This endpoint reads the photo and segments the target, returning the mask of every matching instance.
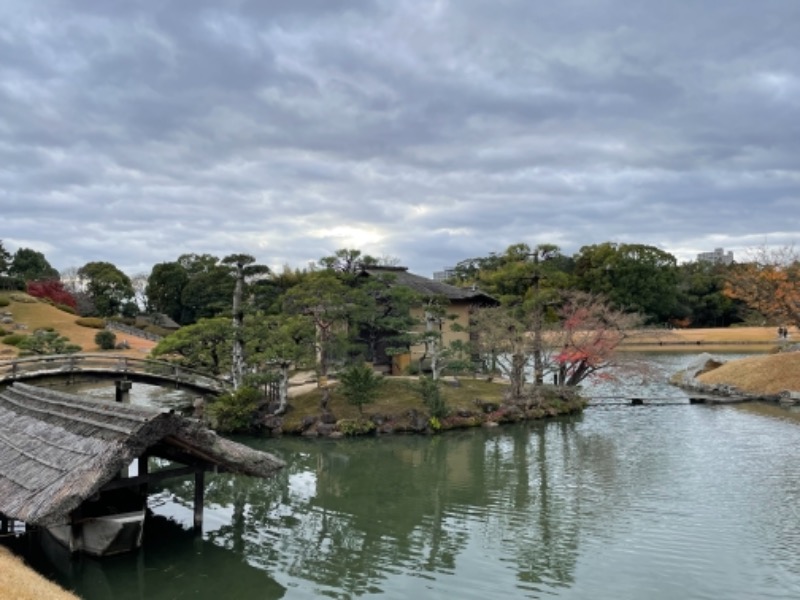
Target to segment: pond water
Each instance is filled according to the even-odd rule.
[[[575,417],[490,429],[478,429],[433,436],[400,436],[346,440],[264,439],[246,438],[242,441],[280,456],[289,466],[269,482],[221,474],[208,478],[204,530],[201,538],[190,534],[192,485],[178,480],[153,495],[143,551],[137,554],[98,561],[84,557],[66,561],[31,550],[30,559],[44,572],[86,598],[233,598],[242,599],[387,597],[447,598],[690,599],[800,598],[800,468],[794,455],[800,444],[800,416],[770,405],[704,406],[706,405],[596,406]]]

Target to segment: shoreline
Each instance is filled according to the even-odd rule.
[[[0,591],[0,596],[22,600],[79,600],[78,596],[62,588],[33,569],[7,547],[0,545]]]

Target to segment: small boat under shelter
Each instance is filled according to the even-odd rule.
[[[94,400],[18,382],[0,391],[0,531],[7,533],[15,521],[25,522],[26,527],[41,527],[71,551],[101,556],[132,550],[141,546],[149,485],[169,478],[194,476],[194,526],[201,529],[205,473],[223,471],[259,477],[271,477],[285,464],[274,456],[221,437],[198,421],[175,413],[142,406]],[[165,459],[157,462],[170,466],[150,471],[150,458]],[[129,466],[137,466],[133,475],[129,475]]]

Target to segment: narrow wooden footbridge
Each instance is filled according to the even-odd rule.
[[[622,394],[618,395],[599,395],[587,397],[588,406],[596,408],[618,406],[685,406],[701,404],[732,404],[752,401],[752,398],[745,396],[726,396],[701,393],[688,393],[684,395],[632,396]]]
[[[231,390],[231,385],[225,381],[202,372],[163,361],[100,353],[79,353],[75,354],[25,357],[12,360],[0,361],[0,390],[13,382],[23,382],[40,385],[55,385],[83,383],[101,380],[114,380],[118,390],[125,392],[130,389],[130,382],[137,382],[179,388],[204,394],[220,394]]]

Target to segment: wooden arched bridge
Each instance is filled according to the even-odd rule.
[[[225,381],[202,372],[162,361],[125,356],[97,353],[79,353],[73,354],[36,356],[0,361],[0,389],[18,380],[33,384],[52,385],[78,383],[108,379],[120,382],[138,382],[159,385],[167,385],[205,394],[220,394],[232,390],[231,385]]]

